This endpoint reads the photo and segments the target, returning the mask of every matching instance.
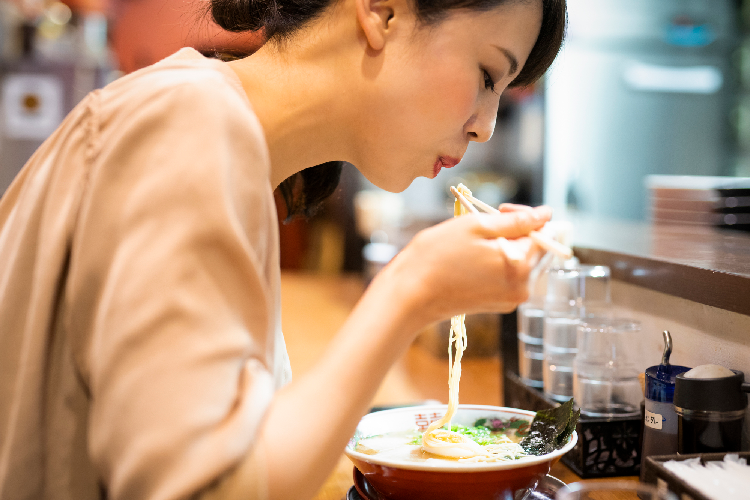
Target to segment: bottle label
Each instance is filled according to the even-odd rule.
[[[650,412],[649,410],[645,410],[645,426],[653,429],[660,430],[662,429],[663,416],[661,414]]]

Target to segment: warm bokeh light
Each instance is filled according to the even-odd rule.
[[[235,34],[222,30],[210,20],[210,16],[205,14],[205,3],[197,1],[186,2],[182,0],[131,0],[129,1],[112,1],[110,8],[113,20],[111,37],[113,46],[121,71],[128,73],[156,62],[185,46],[191,46],[202,51],[235,51],[241,53],[251,53],[262,44],[262,33]]]

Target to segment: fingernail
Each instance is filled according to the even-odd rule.
[[[546,206],[542,205],[544,206],[539,206],[535,208],[534,212],[537,219],[538,220],[551,218],[552,214],[552,210],[550,207]]]

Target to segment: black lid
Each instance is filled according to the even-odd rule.
[[[743,391],[744,373],[733,369],[734,375],[726,377],[709,379],[695,378],[686,378],[684,373],[676,376],[674,398],[674,406],[697,411],[730,411],[743,410],[748,406],[747,397]]]

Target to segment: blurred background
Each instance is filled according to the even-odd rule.
[[[546,77],[532,88],[507,90],[501,98],[494,136],[485,144],[472,143],[461,164],[431,180],[419,178],[402,194],[386,193],[369,184],[351,164],[345,167],[339,188],[313,219],[282,224],[285,212],[279,197],[282,279],[282,322],[295,377],[311,368],[352,309],[368,282],[419,230],[452,216],[453,199],[447,188],[462,181],[476,197],[494,206],[504,202],[552,205],[557,219],[588,217],[601,220],[712,225],[750,225],[750,0],[569,0],[569,32],[563,51]],[[249,55],[262,44],[261,34],[226,34],[209,21],[204,0],[0,0],[0,194],[4,191],[34,151],[88,92],[170,55],[183,46],[191,46],[208,56],[224,58]],[[395,405],[430,400],[447,401],[447,323],[430,326],[388,374],[373,405]],[[516,335],[515,315],[474,315],[466,319],[471,338],[463,365],[461,402],[502,405],[502,362],[499,355],[500,336]],[[351,464],[342,461],[340,481],[347,489],[351,483]],[[720,188],[745,187],[743,196],[727,196]],[[717,209],[720,200],[732,200],[732,214]]]
[[[640,221],[654,216],[650,211],[647,175],[706,175],[715,187],[733,177],[750,176],[750,0],[569,0],[569,34],[564,50],[547,77],[532,88],[506,91],[501,100],[494,137],[487,144],[472,144],[460,165],[432,180],[419,178],[402,194],[385,193],[368,184],[351,165],[345,169],[340,188],[315,219],[282,225],[282,267],[324,273],[359,272],[371,275],[419,230],[451,215],[448,186],[462,181],[481,199],[493,205],[505,202],[552,205],[559,214],[569,212]],[[0,0],[0,193],[5,190],[24,162],[85,94],[125,74],[151,64],[187,45],[208,55],[223,57],[251,54],[262,42],[258,34],[228,34],[214,26],[205,14],[205,2],[185,0]]]

